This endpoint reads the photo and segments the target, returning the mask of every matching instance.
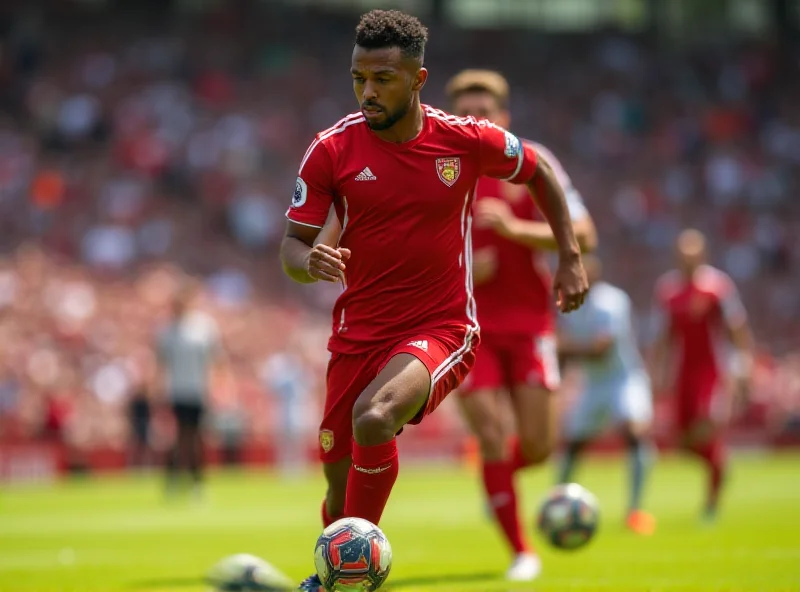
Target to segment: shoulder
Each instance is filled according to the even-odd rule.
[[[353,112],[344,117],[332,126],[316,134],[315,138],[315,142],[319,142],[327,144],[331,144],[353,136],[353,132],[361,124],[365,123],[365,118],[361,112]],[[349,131],[349,135],[345,133]]]
[[[203,333],[208,336],[215,336],[219,330],[216,322],[213,317],[206,313],[201,311],[193,311],[187,319],[187,324],[191,330]]]
[[[630,299],[626,292],[620,288],[607,283],[602,283],[597,285],[593,289],[597,291],[596,298],[598,308],[612,314],[617,314],[626,312],[630,306]]]
[[[351,141],[358,135],[357,131],[365,123],[365,119],[362,113],[358,112],[354,112],[344,117],[332,126],[316,134],[314,139],[305,154],[302,163],[303,164],[314,154],[321,148],[326,151],[331,155],[333,155],[340,151],[344,145]]]
[[[698,269],[696,278],[697,286],[702,290],[718,296],[724,296],[735,290],[734,283],[730,276],[721,270],[709,265],[703,265]]]
[[[540,157],[544,159],[550,166],[559,182],[563,186],[570,186],[571,182],[570,178],[560,161],[551,150],[542,144],[537,142],[525,139],[522,139],[523,142],[532,146]]]
[[[442,110],[426,105],[421,105],[426,116],[432,123],[432,128],[434,132],[456,136],[477,138],[484,129],[492,128],[501,129],[487,120],[483,119],[477,119],[472,116],[463,117],[450,114]]]
[[[658,300],[665,302],[673,298],[680,290],[683,282],[680,272],[677,270],[671,270],[661,275],[657,280],[655,286],[655,295]]]

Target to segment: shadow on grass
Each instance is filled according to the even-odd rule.
[[[192,577],[179,577],[175,578],[168,578],[136,581],[129,584],[128,588],[132,590],[140,590],[184,588],[194,587],[208,583],[204,578]]]
[[[512,591],[518,588],[513,584],[503,581],[500,574],[493,572],[479,572],[477,573],[464,573],[390,579],[387,583],[386,590],[391,592],[425,586],[433,586],[446,585],[450,587],[460,584],[494,583],[496,585],[485,588],[486,592]],[[195,587],[201,585],[207,585],[207,581],[203,578],[191,577],[179,577],[148,580],[142,580],[131,583],[128,588],[132,590],[175,589]]]
[[[399,590],[421,586],[454,585],[459,583],[468,584],[483,582],[496,581],[500,578],[500,574],[493,572],[480,572],[478,573],[464,573],[440,575],[392,579],[391,577],[387,583],[387,589],[392,591]]]

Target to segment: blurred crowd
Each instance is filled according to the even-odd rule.
[[[115,14],[56,2],[46,12],[24,5],[0,15],[0,264],[0,438],[55,434],[78,446],[125,445],[127,401],[144,389],[153,364],[152,339],[167,309],[170,289],[186,273],[204,280],[204,307],[217,318],[237,376],[235,393],[217,392],[217,407],[248,434],[266,438],[276,423],[263,366],[275,352],[291,350],[303,360],[309,376],[324,377],[328,312],[336,287],[292,285],[281,273],[276,254],[298,161],[315,133],[356,109],[347,72],[355,19],[305,10],[301,16],[274,3],[263,3],[258,14],[245,12],[241,3],[222,3],[213,12],[181,18],[144,10]],[[505,31],[483,32],[434,29],[426,58],[431,74],[423,99],[444,108],[442,87],[448,76],[464,66],[498,68],[511,79],[514,130],[549,146],[562,160],[596,220],[609,279],[631,292],[641,320],[646,321],[653,281],[671,265],[671,244],[680,227],[695,226],[709,234],[714,263],[735,277],[750,313],[761,351],[756,402],[764,407],[764,422],[779,429],[800,417],[800,94],[800,51],[768,42],[728,43],[713,41],[694,49],[657,47],[649,40],[605,32],[575,37]]]

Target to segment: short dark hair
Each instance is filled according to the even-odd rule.
[[[417,59],[421,64],[424,60],[425,45],[428,37],[427,28],[415,17],[397,10],[381,10],[377,9],[364,14],[356,28],[356,35],[355,44],[366,49],[377,49],[391,47],[399,47],[404,56]]]

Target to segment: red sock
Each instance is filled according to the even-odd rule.
[[[510,442],[510,460],[512,471],[514,472],[527,467],[533,464],[525,456],[523,452],[518,438],[515,435]]]
[[[510,546],[516,554],[527,552],[529,548],[524,539],[518,513],[517,497],[513,480],[514,476],[512,463],[505,461],[497,461],[495,462],[485,462],[483,466],[483,480],[486,494],[498,522]]]
[[[326,500],[323,499],[321,510],[321,514],[323,526],[325,528],[334,522],[340,519],[343,516],[330,516],[328,513]]]
[[[720,439],[715,439],[708,445],[705,457],[709,470],[708,493],[708,505],[712,508],[716,508],[718,502],[725,470],[725,459],[724,448]]]
[[[345,503],[344,515],[348,517],[357,517],[378,524],[398,475],[399,467],[396,439],[374,446],[360,446],[354,440],[352,451],[352,464],[348,478]]]
[[[720,439],[716,438],[707,444],[698,446],[695,450],[696,454],[705,462],[708,472],[707,501],[707,506],[710,510],[716,508],[718,502],[724,476],[726,462],[723,443]]]

